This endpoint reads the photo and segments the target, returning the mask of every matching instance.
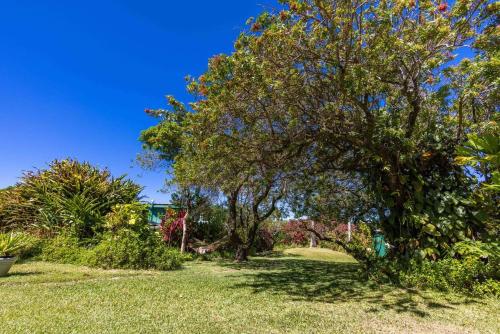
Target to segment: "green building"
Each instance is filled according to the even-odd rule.
[[[174,204],[162,204],[151,202],[153,203],[148,203],[147,202],[149,211],[148,216],[148,220],[151,225],[158,226],[160,225],[162,220],[165,215],[168,208],[170,208],[176,211],[180,210],[182,208],[181,207],[173,205]]]

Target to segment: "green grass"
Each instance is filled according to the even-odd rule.
[[[257,257],[242,265],[229,262],[190,262],[181,270],[169,272],[112,270],[107,271],[74,266],[34,262],[15,265],[10,276],[0,279],[0,333],[107,333],[111,332],[174,333],[367,333],[373,332],[390,333],[499,333],[500,329],[498,321],[500,305],[497,299],[477,299],[454,295],[408,290],[365,282],[358,273],[356,263],[344,254],[324,250],[291,249],[266,257]]]

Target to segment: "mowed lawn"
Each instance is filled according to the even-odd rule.
[[[9,333],[265,333],[499,333],[499,301],[494,299],[480,299],[432,292],[412,291],[365,282],[358,273],[356,263],[344,254],[321,249],[293,249],[267,257],[257,257],[244,264],[228,262],[189,262],[180,270],[169,272],[141,271],[107,271],[75,266],[35,262],[15,265],[10,276],[0,279],[0,332]]]

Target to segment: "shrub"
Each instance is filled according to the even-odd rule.
[[[187,256],[182,256],[178,250],[168,247],[161,241],[160,237],[152,232],[144,236],[132,231],[123,230],[116,234],[107,234],[103,240],[94,248],[88,261],[89,265],[109,269],[113,268],[132,269],[148,269],[169,270],[179,268],[184,260],[186,260]]]
[[[182,230],[183,226],[184,218],[186,214],[184,211],[176,211],[170,208],[168,208],[166,213],[160,224],[160,231],[162,234],[162,240],[171,245],[177,245],[180,243],[182,236]]]
[[[50,239],[46,239],[41,242],[41,251],[39,255],[35,256],[35,259],[51,262],[80,265],[110,269],[146,269],[169,270],[179,268],[182,262],[190,259],[190,255],[182,255],[178,250],[167,247],[164,242],[161,241],[160,236],[151,231],[141,234],[128,230],[124,229],[115,234],[106,233],[98,244],[94,246],[82,245],[76,237],[62,234]]]
[[[147,220],[147,207],[137,202],[127,204],[120,204],[113,206],[112,210],[107,214],[103,225],[104,233],[97,235],[90,239],[81,240],[78,236],[70,231],[66,231],[55,236],[40,240],[32,236],[34,241],[31,253],[38,259],[51,262],[84,265],[109,269],[121,268],[126,269],[151,269],[166,270],[178,268],[189,256],[181,255],[179,251],[169,248],[161,239],[160,235],[150,229]]]
[[[44,261],[68,264],[87,265],[87,262],[91,253],[90,249],[81,246],[78,239],[73,236],[65,234],[61,234],[53,238],[47,238],[41,242],[41,251],[39,255],[34,258]]]
[[[465,240],[457,243],[453,245],[450,255],[464,258],[467,257],[483,258],[484,259],[496,260],[500,259],[500,243],[496,242],[483,242],[479,241]]]
[[[147,205],[138,202],[134,202],[129,204],[118,204],[113,207],[110,213],[106,214],[106,222],[105,226],[108,231],[115,232],[125,229],[141,233],[146,229],[150,229],[147,218],[148,213],[148,209]]]
[[[475,283],[472,288],[472,294],[480,296],[483,296],[488,295],[493,296],[500,297],[500,282],[497,280],[491,279],[487,279],[485,282],[481,283]]]
[[[104,218],[116,204],[124,204],[136,201],[141,188],[123,177],[113,178],[108,170],[101,170],[87,163],[82,163],[72,160],[56,161],[50,163],[48,169],[29,172],[25,173],[17,185],[0,193],[0,228],[5,230],[16,229],[33,229],[42,230],[52,235],[61,231],[75,235],[80,240],[94,237],[103,231]]]
[[[426,260],[421,261],[411,260],[405,269],[401,271],[399,275],[401,284],[408,287],[429,288],[444,291],[453,291],[480,295],[485,294],[491,294],[499,296],[500,287],[499,282],[499,265],[497,261],[484,261],[478,258],[472,257],[467,257],[462,259],[448,258],[436,261]]]

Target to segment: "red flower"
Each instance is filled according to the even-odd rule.
[[[285,11],[281,11],[280,14],[280,18],[283,22],[284,21],[288,18],[288,13]]]
[[[448,7],[448,4],[443,2],[444,3],[439,4],[438,9],[440,12],[444,12],[447,11]]]
[[[251,31],[255,31],[253,32],[257,31],[261,29],[261,25],[258,23],[254,23],[251,28]]]

